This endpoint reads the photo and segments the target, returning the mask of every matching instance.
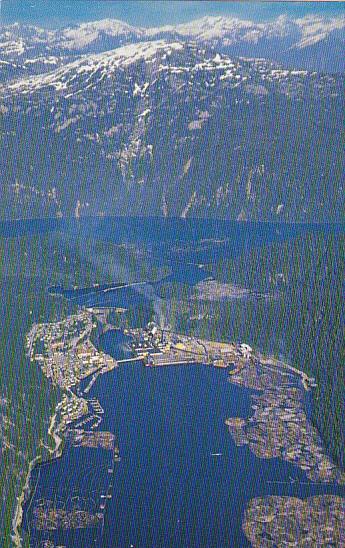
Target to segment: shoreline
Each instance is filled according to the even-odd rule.
[[[255,354],[264,365],[271,365],[285,369],[290,371],[301,378],[301,381],[305,390],[305,391],[309,391],[315,386],[315,379],[309,376],[303,371],[289,364],[271,356],[266,356],[257,351],[256,350]]]
[[[30,462],[24,485],[20,495],[17,499],[17,503],[14,516],[12,522],[12,527],[11,540],[16,548],[22,548],[22,538],[20,531],[23,519],[23,507],[27,496],[30,492],[30,481],[32,472],[35,467],[42,459],[42,454],[35,456]],[[54,440],[55,444],[55,448],[46,448],[52,456],[57,457],[61,456],[63,448],[61,447],[63,440],[57,433],[56,429],[54,429],[56,423],[57,413],[60,404],[58,404],[53,415],[51,417],[49,427],[47,432]],[[46,462],[50,462],[48,458]]]
[[[53,438],[55,442],[55,446],[53,449],[49,449],[50,454],[54,456],[54,457],[58,457],[61,456],[62,452],[62,447],[61,447],[63,440],[57,433],[57,429],[54,429],[56,423],[57,413],[60,407],[60,402],[56,407],[55,412],[51,417],[50,424],[48,430],[48,435],[52,437],[54,437]]]
[[[23,506],[27,495],[30,491],[30,480],[32,471],[37,463],[41,460],[41,455],[38,455],[29,463],[29,467],[24,486],[20,495],[17,499],[18,500],[15,512],[12,522],[13,531],[12,529],[11,539],[13,543],[16,548],[20,548],[22,545],[22,538],[20,533],[20,529],[22,524],[23,516]]]
[[[11,540],[16,548],[21,548],[23,540],[20,533],[23,519],[23,507],[30,490],[30,480],[32,471],[37,463],[42,459],[42,455],[37,455],[30,463],[24,486],[19,497],[16,497],[18,501],[12,523],[13,528],[11,536]],[[300,370],[271,356],[267,356],[258,351],[254,351],[252,355],[256,357],[264,364],[270,364],[290,371],[301,378],[304,389],[308,392],[311,388],[313,379],[309,378],[307,374]],[[58,435],[59,426],[56,424],[58,412],[61,406],[62,402],[60,402],[56,405],[54,414],[50,417],[50,421],[47,433],[54,441],[55,446],[52,448],[44,446],[52,458],[61,457],[63,450],[63,438]],[[94,374],[87,388],[91,388],[98,375],[110,371],[106,368],[104,371],[100,370]],[[45,460],[49,462],[49,458]],[[96,378],[94,379],[95,374]]]

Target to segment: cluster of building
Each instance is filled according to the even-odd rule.
[[[77,420],[88,414],[89,410],[88,403],[84,398],[76,396],[73,392],[69,392],[68,394],[64,394],[61,401],[59,405],[60,417],[60,431],[64,430],[68,425]]]
[[[77,384],[84,378],[101,369],[108,371],[116,366],[116,360],[102,352],[97,350],[89,338],[95,326],[92,320],[92,316],[88,311],[83,311],[78,314],[69,316],[64,321],[41,324],[35,324],[27,336],[27,348],[30,359],[41,364],[42,370],[46,377],[52,380],[53,384],[58,385],[62,388],[67,389]]]
[[[251,347],[245,344],[224,343],[215,341],[210,341],[194,337],[177,334],[165,329],[160,328],[151,321],[146,328],[140,329],[131,329],[126,331],[132,338],[132,348],[134,353],[141,356],[144,360],[147,366],[158,366],[186,364],[195,364],[200,363],[222,368],[232,367],[234,363],[250,358],[252,351]]]

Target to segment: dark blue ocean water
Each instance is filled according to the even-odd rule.
[[[106,451],[66,448],[62,458],[35,470],[32,482],[35,487],[34,504],[41,498],[61,500],[68,504],[69,497],[78,496],[89,498],[88,506],[94,513],[102,502],[101,494],[106,493],[110,481],[112,497],[107,503],[103,529],[89,529],[72,533],[53,532],[39,535],[33,530],[32,545],[46,537],[70,547],[90,546],[111,547],[201,547],[244,547],[249,545],[241,529],[243,513],[251,497],[273,494],[304,497],[326,492],[334,493],[334,486],[322,486],[310,484],[302,471],[278,459],[259,460],[245,447],[236,447],[224,423],[228,416],[246,417],[251,413],[249,391],[228,383],[226,372],[202,365],[159,368],[147,368],[139,364],[125,364],[108,374],[99,377],[92,390],[92,397],[98,398],[106,412],[100,429],[116,432],[122,461],[114,464],[114,475],[108,477],[109,455]],[[114,350],[119,341],[112,346],[108,335],[104,350]],[[26,513],[27,527],[32,519],[32,505]],[[211,453],[222,453],[218,457]]]
[[[263,495],[287,495],[305,497],[311,495],[338,491],[334,486],[318,486],[307,481],[304,472],[278,459],[266,460],[257,459],[246,447],[236,447],[224,423],[227,417],[246,417],[251,414],[249,390],[229,384],[226,372],[203,366],[172,367],[152,369],[138,364],[126,364],[108,374],[99,376],[88,396],[99,400],[105,411],[100,429],[112,432],[117,436],[122,461],[114,463],[114,474],[109,475],[109,452],[74,448],[67,444],[62,457],[54,462],[36,468],[32,476],[32,495],[24,510],[24,530],[31,533],[31,546],[41,546],[41,542],[49,538],[56,544],[75,548],[92,546],[109,547],[201,547],[244,547],[248,545],[241,528],[243,513],[250,499]],[[193,285],[209,275],[201,264],[216,262],[222,256],[233,257],[257,247],[291,239],[310,230],[327,232],[338,228],[227,223],[150,220],[89,220],[78,223],[38,221],[20,226],[20,235],[44,231],[50,234],[54,243],[61,233],[77,243],[78,252],[83,248],[83,237],[120,242],[135,242],[149,250],[154,264],[170,265],[169,280]],[[93,512],[100,511],[104,493],[113,495],[107,502],[102,527],[71,532],[55,531],[40,533],[32,529],[32,511],[37,502],[43,498],[55,501],[67,508],[79,503]],[[103,293],[102,288],[83,288],[75,291],[68,286],[60,290],[74,304],[93,306],[133,306],[151,303],[151,293],[126,288]],[[118,358],[126,356],[124,341],[119,332],[109,332],[98,341],[102,349]],[[4,237],[15,236],[16,226],[2,230]]]

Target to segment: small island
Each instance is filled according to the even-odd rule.
[[[81,308],[78,313],[67,316],[64,320],[33,325],[26,339],[27,353],[32,363],[40,365],[44,375],[61,390],[61,399],[56,408],[49,427],[49,434],[55,439],[55,449],[48,450],[53,458],[62,454],[64,442],[75,447],[111,451],[113,464],[121,460],[114,433],[99,430],[104,414],[101,401],[88,395],[98,377],[130,362],[149,368],[196,365],[228,370],[228,381],[251,391],[253,417],[223,417],[236,446],[246,446],[259,458],[279,458],[293,464],[305,472],[311,482],[344,484],[344,474],[331,460],[325,452],[318,432],[309,421],[306,413],[304,393],[309,392],[315,384],[315,380],[289,364],[256,353],[247,343],[213,341],[177,333],[151,322],[142,327],[117,328],[125,338],[128,350],[127,357],[118,359],[97,349],[97,343],[101,334],[117,329],[111,323],[113,308]],[[79,507],[67,509],[59,508],[44,500],[34,506],[33,527],[37,530],[96,527],[103,521],[105,502],[101,504],[100,511],[95,512]],[[253,500],[245,518],[244,531],[248,537],[249,520],[255,520],[256,504]],[[18,503],[16,532],[20,525],[24,496]],[[277,519],[282,520],[286,513],[279,511]],[[113,473],[112,463],[107,472]],[[108,492],[104,500],[112,497]]]

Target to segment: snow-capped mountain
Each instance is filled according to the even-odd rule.
[[[121,21],[108,19],[86,23],[56,30],[46,30],[31,26],[21,26],[17,24],[0,29],[0,59],[20,62],[27,57],[48,56],[75,56],[84,53],[95,53],[109,50],[131,43],[161,39],[179,41],[195,41],[200,46],[213,46],[226,53],[252,57],[265,57],[272,60],[281,61],[292,68],[306,68],[311,70],[344,71],[345,17],[328,18],[319,16],[309,16],[293,19],[283,15],[274,20],[267,22],[256,22],[229,17],[206,17],[184,24],[154,28],[143,28],[135,27]]]
[[[57,46],[70,51],[74,50],[79,51],[85,48],[96,50],[105,48],[108,40],[108,45],[112,47],[119,46],[129,42],[137,41],[145,39],[146,35],[145,29],[133,27],[122,21],[109,19],[102,20],[88,23],[83,23],[77,26],[71,27],[64,29],[60,32],[57,32],[55,38]]]
[[[65,91],[66,98],[70,94],[83,92],[98,85],[105,79],[111,79],[114,73],[139,62],[157,63],[157,59],[163,61],[171,56],[172,52],[183,49],[183,44],[178,42],[167,42],[163,40],[156,40],[129,44],[110,51],[98,54],[84,55],[76,60],[48,73],[21,79],[3,86],[0,90],[5,90],[6,94],[21,93],[30,93],[39,90],[53,88],[57,91]]]
[[[205,17],[187,24],[154,28],[138,28],[116,20],[105,20],[54,30],[15,24],[0,29],[0,135],[3,153],[0,158],[0,217],[53,216],[119,214],[134,215],[195,216],[294,221],[325,221],[341,219],[344,208],[342,175],[345,169],[341,137],[341,122],[344,108],[342,75],[336,73],[344,69],[344,19],[313,17],[294,19],[282,16],[273,21],[262,23],[226,17]]]
[[[177,34],[190,38],[193,37],[198,40],[205,42],[211,41],[225,45],[238,42],[250,42],[257,43],[260,39],[285,38],[289,37],[292,41],[298,34],[302,37],[298,47],[303,47],[308,45],[308,40],[316,42],[328,37],[333,31],[344,30],[345,24],[345,19],[340,17],[328,19],[318,16],[307,16],[303,18],[296,19],[292,19],[285,15],[281,15],[275,21],[263,23],[258,23],[248,20],[242,20],[237,18],[223,17],[213,17],[207,16],[183,25],[179,25],[170,28],[170,32],[174,30]],[[159,32],[158,28],[153,32]]]
[[[155,36],[155,40],[138,42],[100,53],[66,57],[64,63],[42,74],[8,79],[0,85],[0,135],[3,153],[0,158],[0,217],[42,216],[99,215],[152,215],[296,221],[320,221],[341,218],[343,206],[343,161],[340,121],[344,110],[342,76],[288,68],[268,60],[236,58],[209,47],[174,39],[170,40]]]
[[[303,18],[293,19],[283,15],[271,22],[257,23],[252,21],[226,17],[205,17],[184,25],[179,25],[169,30],[179,36],[194,39],[201,43],[212,45],[232,54],[267,58],[282,61],[287,65],[297,68],[304,68],[329,71],[343,71],[345,67],[344,61],[345,31],[345,17],[327,18],[316,16],[307,16]]]
[[[322,96],[323,87],[319,87],[320,82],[336,82],[331,78],[322,76],[315,78],[316,73],[311,74],[307,71],[286,69],[276,63],[262,59],[231,58],[227,54],[219,53],[213,48],[200,48],[194,43],[185,43],[160,39],[129,44],[103,53],[84,55],[57,68],[53,66],[49,72],[13,80],[0,84],[0,97],[7,98],[41,92],[56,92],[65,98],[80,94],[84,95],[89,91],[97,94],[103,89],[111,89],[112,85],[123,75],[127,76],[134,72],[146,74],[150,80],[160,78],[160,73],[165,73],[170,78],[185,75],[189,80],[189,85],[193,86],[193,78],[202,74],[208,79],[204,84],[208,87],[231,85],[234,89],[245,84],[247,89],[252,85],[256,85],[256,93],[267,94],[269,90],[264,86],[275,84],[275,93],[281,93],[291,96],[302,96],[308,83],[309,93],[313,89],[318,96]],[[57,64],[57,58],[52,57],[45,60],[53,65]],[[31,60],[24,64],[32,64]]]

